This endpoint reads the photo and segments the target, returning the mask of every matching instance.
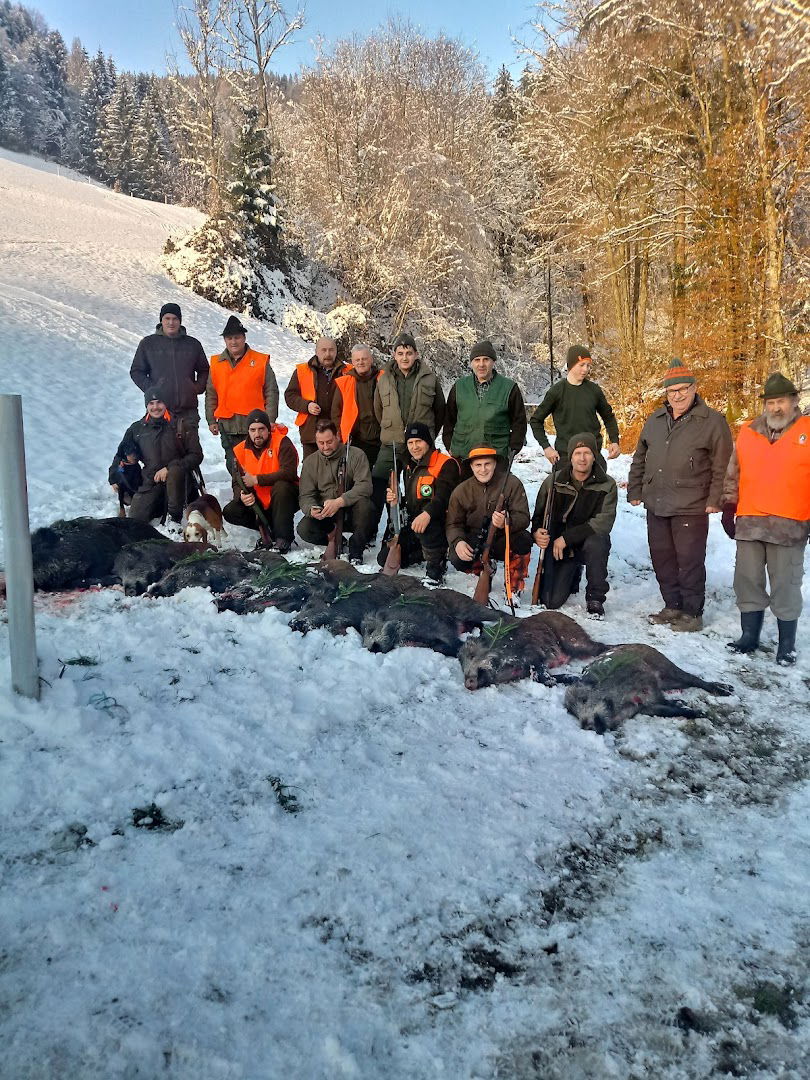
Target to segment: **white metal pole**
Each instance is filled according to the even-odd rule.
[[[10,657],[13,690],[25,696],[38,699],[40,691],[36,646],[33,598],[33,573],[30,537],[21,396],[0,394],[0,508],[3,520],[8,627],[10,638]]]

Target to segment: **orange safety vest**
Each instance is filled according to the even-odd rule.
[[[748,424],[742,428],[737,439],[737,452],[739,467],[739,489],[737,516],[775,516],[800,521],[810,520],[810,417],[800,417],[772,444],[767,436],[756,432]]]
[[[259,455],[243,441],[236,444],[233,449],[234,456],[244,471],[256,476],[272,473],[278,470],[278,462],[280,445],[288,430],[286,426],[281,424],[273,424],[269,442]],[[272,485],[264,486],[256,485],[252,490],[262,505],[266,510],[270,505],[272,494]]]
[[[316,400],[315,379],[315,373],[308,363],[296,364],[296,369],[301,397],[313,402]],[[308,411],[298,412],[295,422],[296,426],[302,426],[310,416]]]
[[[255,409],[265,409],[264,384],[269,355],[248,349],[233,368],[228,359],[221,359],[222,354],[210,357],[210,377],[217,396],[217,404],[214,415],[218,419],[228,419],[236,415],[246,416]]]
[[[417,481],[415,493],[417,500],[429,500],[433,498],[436,479],[446,463],[454,459],[450,456],[442,453],[435,449],[430,456],[427,463],[418,467],[420,474]],[[423,468],[426,472],[420,473]]]
[[[339,376],[335,381],[341,392],[342,398],[342,411],[340,425],[341,438],[344,443],[348,441],[359,414],[359,410],[356,397],[356,378],[349,373]],[[380,379],[381,371],[376,374],[376,379]]]

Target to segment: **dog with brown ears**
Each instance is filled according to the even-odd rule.
[[[205,493],[189,504],[186,509],[186,519],[183,531],[183,539],[188,542],[195,542],[208,543],[215,547],[221,546],[222,537],[227,535],[224,529],[221,505],[215,496]]]

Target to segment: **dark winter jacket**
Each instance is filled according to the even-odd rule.
[[[503,483],[504,463],[500,463],[490,483],[483,485],[474,476],[457,485],[450,498],[446,521],[447,540],[452,549],[461,539],[473,543],[488,525],[495,510]],[[523,484],[511,473],[504,489],[504,508],[510,514],[510,529],[514,532],[526,530],[530,522],[530,515],[527,497]]]
[[[459,459],[466,458],[472,448],[483,445],[491,446],[505,457],[509,450],[518,451],[525,445],[527,426],[525,404],[521,391],[515,382],[494,371],[492,377],[487,384],[478,384],[475,374],[457,380],[447,397],[443,437],[444,445]],[[494,401],[500,403],[493,408]]]
[[[322,419],[332,419],[339,427],[342,404],[342,400],[335,384],[336,379],[347,372],[346,365],[337,361],[329,372],[321,368],[316,355],[308,360],[308,366],[313,370],[315,385],[315,400],[321,410],[320,415],[316,416],[309,414],[303,424],[299,427],[299,433],[302,444],[306,443],[315,444],[315,430],[317,422]],[[289,408],[297,413],[307,412],[310,399],[302,397],[297,370],[293,373],[284,395],[285,402]]]
[[[382,444],[389,446],[396,444],[398,448],[404,447],[405,427],[414,423],[422,423],[426,425],[435,439],[444,424],[445,408],[445,398],[439,379],[422,361],[417,360],[407,377],[401,372],[395,360],[391,360],[384,369],[377,382],[374,403],[375,414],[380,424]]]
[[[648,510],[658,516],[703,515],[709,505],[718,508],[722,505],[723,482],[732,447],[732,437],[728,424],[722,414],[708,407],[697,395],[692,408],[678,420],[674,420],[668,406],[658,409],[646,421],[633,456],[628,479],[627,494],[628,501],[642,501]]]
[[[330,457],[318,451],[305,458],[301,467],[299,494],[301,510],[306,516],[314,506],[322,506],[325,501],[338,497],[338,471],[346,449],[343,443]],[[349,508],[363,498],[370,498],[372,493],[371,473],[366,456],[361,449],[351,446],[348,451],[346,478],[343,497],[345,506]]]
[[[595,461],[591,474],[579,487],[572,479],[570,464],[546,477],[538,493],[531,525],[532,532],[542,527],[548,493],[554,476],[554,494],[552,502],[549,530],[552,541],[563,535],[567,546],[572,548],[582,544],[590,534],[609,534],[614,524],[617,510],[617,484],[602,468],[599,461]]]
[[[450,458],[442,466],[433,483],[429,482],[430,474],[427,468],[435,449],[431,448],[419,463],[415,463],[411,457],[407,455],[402,481],[405,494],[405,504],[411,521],[422,512],[427,512],[432,521],[444,522],[450,498],[460,479],[460,467],[456,459]],[[432,494],[426,498],[427,486],[431,488]]]
[[[569,439],[576,434],[588,431],[593,434],[601,452],[602,438],[599,417],[604,421],[609,443],[618,442],[619,434],[616,418],[600,386],[587,378],[581,385],[574,385],[564,378],[552,384],[531,418],[530,424],[535,437],[542,448],[548,448],[550,444],[544,425],[545,418],[552,415],[556,433],[555,448],[562,457],[566,457]]]
[[[743,541],[751,540],[787,546],[804,545],[810,533],[810,522],[779,516],[746,516],[737,516],[735,539]],[[731,504],[736,508],[739,492],[739,463],[736,446],[729,460],[723,486],[723,504]],[[774,432],[769,429],[764,414],[756,418],[750,425],[752,430],[774,442],[790,433],[801,414],[797,409],[794,418],[783,431]],[[790,484],[790,478],[785,476],[773,476],[774,484]]]
[[[163,418],[155,420],[147,416],[132,424],[127,430],[117,450],[108,474],[110,485],[118,483],[117,471],[119,465],[130,453],[134,453],[142,464],[143,481],[139,491],[149,491],[154,485],[154,475],[159,469],[178,465],[189,472],[201,464],[203,455],[197,430],[193,425],[183,425],[181,421]]]
[[[137,348],[130,370],[132,381],[144,392],[150,387],[159,385],[166,405],[170,412],[197,410],[197,396],[205,392],[209,370],[209,364],[201,344],[197,339],[187,335],[183,326],[177,336],[169,337],[163,333],[162,328],[159,324],[156,332],[143,338]]]

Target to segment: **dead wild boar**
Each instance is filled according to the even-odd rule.
[[[496,623],[485,627],[480,636],[467,639],[459,653],[466,688],[471,690],[530,677],[547,685],[554,685],[555,679],[548,671],[565,663],[571,659],[595,657],[605,651],[607,646],[595,641],[571,618],[557,611],[545,611],[522,619],[514,619],[505,615]]]
[[[679,699],[668,699],[663,696],[665,691],[695,687],[717,696],[727,696],[734,692],[730,684],[708,681],[677,666],[653,647],[641,644],[628,644],[612,647],[585,668],[580,679],[567,688],[564,701],[568,711],[578,719],[582,728],[600,734],[618,728],[623,721],[639,713],[658,716],[695,718],[706,714]]]
[[[69,520],[58,520],[49,526],[37,529],[31,535],[34,587],[44,591],[55,591],[86,587],[93,584],[118,584],[119,580],[114,571],[115,558],[126,544],[150,540],[157,542],[166,539],[149,524],[127,518],[114,518],[98,519],[83,517]]]

